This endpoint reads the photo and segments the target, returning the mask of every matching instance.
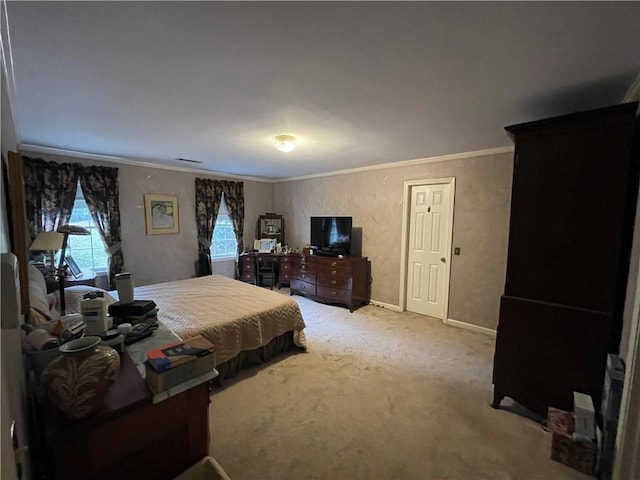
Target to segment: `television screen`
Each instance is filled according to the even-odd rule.
[[[322,251],[328,251],[343,254],[349,254],[351,246],[352,224],[352,217],[323,216],[325,217],[311,217],[311,246]]]

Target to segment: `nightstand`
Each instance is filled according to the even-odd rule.
[[[64,286],[67,287],[77,285],[86,285],[96,287],[96,274],[93,270],[87,269],[82,269],[82,275],[78,278],[71,276],[65,277],[64,282]],[[47,293],[50,293],[59,290],[59,283],[57,279],[46,279]]]

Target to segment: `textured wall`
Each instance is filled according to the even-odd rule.
[[[135,285],[144,285],[192,277],[195,273],[195,263],[197,256],[197,231],[195,219],[195,177],[214,177],[203,174],[95,161],[75,158],[26,152],[22,152],[23,155],[61,162],[76,162],[88,165],[105,165],[119,168],[120,202],[122,229],[122,243],[126,270],[133,273]],[[146,235],[145,225],[144,194],[156,194],[178,196],[180,230],[178,234],[158,235]],[[246,225],[244,235],[244,244],[252,243],[255,232],[255,220],[261,211],[271,207],[272,185],[244,180]]]
[[[499,300],[503,290],[505,277],[512,168],[512,154],[501,154],[457,160],[389,168],[327,177],[279,183],[274,188],[274,208],[285,216],[287,241],[292,248],[301,247],[309,242],[309,217],[316,215],[352,215],[354,227],[362,227],[362,255],[370,258],[372,265],[372,299],[394,305],[399,304],[403,195],[404,181],[435,178],[456,177],[456,182],[453,245],[461,248],[461,255],[452,257],[449,318],[489,328],[496,328],[498,320]]]
[[[453,245],[462,248],[462,255],[452,257],[449,318],[491,328],[497,326],[499,298],[503,290],[505,274],[512,165],[512,154],[502,154],[450,161],[387,168],[356,173],[273,184],[245,181],[245,246],[252,246],[258,214],[272,211],[285,215],[286,241],[292,248],[305,246],[309,240],[309,217],[316,215],[352,215],[355,226],[362,229],[362,254],[372,261],[372,299],[394,305],[399,304],[402,221],[404,181],[433,178],[456,177]],[[118,164],[110,164],[119,168],[123,241],[126,268],[134,273],[136,285],[141,285],[191,277],[197,250],[194,211],[194,173]],[[145,235],[143,193],[178,195],[180,211],[180,233],[176,235]],[[30,156],[38,156],[57,161],[79,161],[86,164],[108,164],[100,162],[22,152]]]

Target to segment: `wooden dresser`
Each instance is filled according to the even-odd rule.
[[[290,255],[290,282],[291,294],[299,294],[307,296],[317,301],[348,306],[351,312],[359,306],[370,303],[370,263],[366,257],[345,256],[344,258],[328,257],[304,254]]]
[[[160,321],[159,327],[152,336],[128,346],[120,357],[121,364],[117,380],[108,392],[103,409],[94,416],[80,420],[70,420],[48,402],[37,401],[41,396],[36,385],[31,384],[35,436],[31,451],[35,459],[36,477],[47,480],[111,480],[163,480],[175,477],[209,453],[209,391],[207,382],[217,375],[216,370],[191,379],[164,392],[152,393],[144,379],[146,351],[177,341],[176,336]]]
[[[68,420],[47,404],[45,416],[45,471],[43,477],[52,480],[111,479],[161,480],[174,477],[208,454],[209,433],[208,428],[208,387],[206,382],[154,404],[153,395],[127,353],[121,354],[121,366],[118,379],[109,392],[104,410],[93,417],[82,420]]]

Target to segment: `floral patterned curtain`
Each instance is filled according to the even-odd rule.
[[[195,178],[196,211],[196,221],[198,229],[198,242],[199,258],[206,253],[208,258],[215,225],[223,195],[235,233],[237,242],[237,255],[242,252],[243,246],[244,212],[244,203],[243,182],[238,182]],[[201,270],[198,274],[205,274]],[[199,266],[203,263],[199,261]]]
[[[195,177],[195,209],[198,239],[198,276],[206,275],[211,273],[210,252],[211,241],[222,198],[222,191],[219,185],[214,180]]]
[[[229,216],[232,222],[237,242],[237,256],[243,251],[244,210],[244,195],[243,182],[223,181],[218,181],[224,194],[225,202],[229,212]]]
[[[88,166],[82,168],[79,176],[80,182],[88,208],[103,240],[107,248],[108,260],[109,289],[115,289],[114,276],[124,270],[124,260],[121,243],[121,228],[119,202],[118,168],[99,166]]]
[[[79,174],[83,167],[80,163],[58,163],[38,158],[34,159],[24,156],[24,163],[25,206],[27,221],[27,233],[30,244],[40,231],[54,231],[62,225],[68,225],[75,199]]]

